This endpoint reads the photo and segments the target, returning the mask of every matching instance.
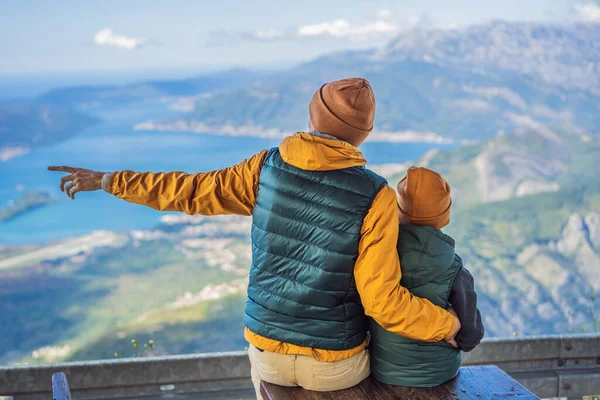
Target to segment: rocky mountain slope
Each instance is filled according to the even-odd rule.
[[[600,37],[600,24],[584,23],[557,25],[538,23],[518,23],[502,21],[495,21],[488,24],[472,26],[462,30],[439,29],[435,30],[414,30],[401,35],[389,43],[387,47],[375,55],[375,59],[396,60],[422,60],[492,74],[500,70],[511,71],[530,76],[537,80],[568,89],[581,89],[600,94],[600,51],[593,38]]]
[[[583,185],[597,181],[597,177],[600,173],[600,166],[594,161],[600,154],[600,136],[554,130],[541,126],[534,128],[522,129],[510,134],[502,134],[481,143],[460,147],[453,150],[441,152],[434,150],[415,163],[438,171],[452,181],[454,207],[463,208],[476,203],[499,201],[544,192],[554,192],[565,186]],[[401,169],[388,177],[392,183],[402,178],[405,170]]]
[[[600,247],[598,241],[600,230],[600,186],[595,182],[587,186],[566,187],[556,192],[534,195],[506,201],[479,205],[456,212],[448,231],[457,241],[458,250],[475,277],[477,289],[480,295],[487,331],[490,336],[524,335],[572,332],[589,332],[598,330],[598,290],[600,286]]]
[[[600,198],[599,167],[595,161],[600,154],[600,137],[553,131],[529,129],[501,135],[479,144],[466,146],[443,152],[433,151],[415,164],[429,167],[443,174],[453,189],[453,214],[447,232],[456,239],[458,251],[475,277],[488,335],[499,336],[542,334],[552,332],[588,332],[600,329]],[[393,185],[403,177],[408,164],[395,170],[388,165],[388,181]]]

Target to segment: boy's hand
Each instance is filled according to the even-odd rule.
[[[461,324],[459,319],[455,311],[452,307],[450,307],[446,310],[453,315],[454,321],[454,328],[453,330],[448,337],[444,338],[444,340],[453,346],[453,347],[458,348],[458,344],[455,339],[461,327]]]
[[[70,173],[68,175],[63,177],[60,182],[60,187],[61,191],[66,192],[67,196],[73,199],[75,198],[75,193],[82,191],[93,191],[102,189],[102,179],[105,173],[81,168],[76,168],[64,166],[49,166],[47,170]],[[66,182],[72,182],[70,183],[65,186]]]

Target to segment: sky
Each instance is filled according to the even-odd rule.
[[[600,2],[585,0],[478,0],[424,0],[420,1],[384,0],[341,1],[311,0],[294,1],[280,0],[168,0],[100,0],[0,0],[0,77],[18,77],[30,74],[125,73],[132,75],[164,71],[209,71],[232,67],[247,67],[264,68],[290,65],[334,51],[380,46],[404,30],[419,27],[459,28],[496,19],[515,21],[547,21],[565,23],[581,20],[600,24]]]

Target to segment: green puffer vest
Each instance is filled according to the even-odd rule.
[[[402,337],[390,332],[371,320],[370,325],[372,337],[370,346],[372,374],[377,380],[387,384],[416,387],[431,387],[441,385],[456,375],[461,363],[461,353],[444,341],[433,343],[422,342]],[[449,295],[457,273],[462,266],[462,260],[455,254],[454,239],[431,227],[410,225],[401,225],[398,246],[402,272],[401,284],[416,296],[428,299],[434,304],[447,309]]]
[[[358,247],[362,225],[376,195],[388,182],[362,166],[330,171],[309,171],[300,169],[286,163],[276,147],[267,153],[260,175],[251,231],[252,243],[252,259],[244,321],[247,328],[264,337],[300,346],[329,350],[347,350],[358,346],[366,339],[368,324],[356,287],[353,272],[358,255]]]

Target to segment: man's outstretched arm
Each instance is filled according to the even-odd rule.
[[[408,290],[400,285],[401,273],[397,247],[399,224],[395,192],[387,185],[377,195],[363,224],[359,246],[359,254],[354,271],[354,275],[357,287],[366,315],[371,317],[384,328],[399,335],[418,340],[430,342],[445,340],[455,345],[454,338],[460,327],[460,322],[454,315],[436,306],[428,300],[413,296]]]
[[[104,182],[106,191],[129,202],[145,205],[161,211],[180,211],[191,215],[196,214],[208,215],[229,214],[250,215],[254,206],[260,172],[267,150],[266,150],[232,167],[204,173],[190,174],[179,172],[162,173],[123,171],[112,173]],[[62,178],[61,187],[72,199],[78,191],[100,190],[105,173],[76,168],[66,167],[49,167],[49,170],[66,172],[70,174]]]

